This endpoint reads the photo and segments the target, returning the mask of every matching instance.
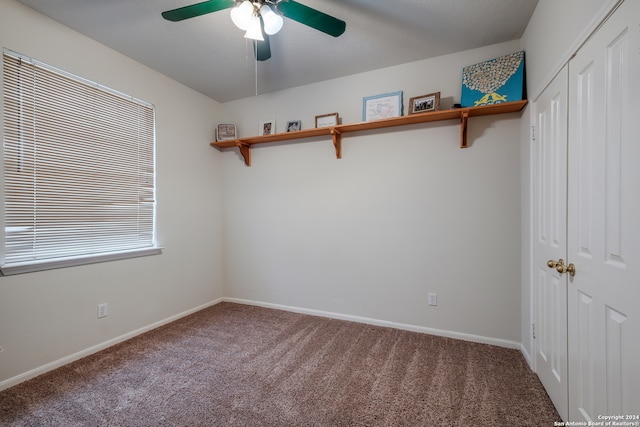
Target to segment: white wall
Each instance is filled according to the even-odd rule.
[[[527,66],[528,98],[533,101],[538,97],[556,74],[606,15],[618,0],[540,0],[522,38],[522,46],[526,52]],[[530,205],[531,190],[530,169],[531,156],[529,140],[532,110],[530,102],[523,115],[521,124],[522,144],[521,154],[522,198],[522,270],[521,331],[523,351],[529,358],[530,364],[534,345],[531,333],[531,326],[533,322],[533,283],[530,276],[532,269]]]
[[[452,121],[344,135],[342,160],[336,160],[330,139],[318,138],[299,143],[273,144],[252,149],[253,166],[246,167],[235,150],[224,152],[224,200],[226,263],[225,296],[437,329],[509,341],[520,342],[520,113],[469,119],[470,149],[460,150],[458,122]],[[361,74],[225,104],[225,114],[238,124],[240,136],[256,135],[261,119],[276,118],[278,131],[283,131],[286,121],[300,119],[304,128],[314,127],[314,115],[339,112],[344,124],[361,121],[362,97],[399,90],[404,91],[405,111],[409,97],[440,91],[446,107],[460,100],[462,67],[521,49],[518,40],[488,47]],[[428,292],[438,293],[439,307],[427,306]]]
[[[220,298],[222,294],[221,177],[222,155],[208,145],[214,134],[215,117],[221,113],[221,105],[52,21],[12,0],[0,0],[0,45],[19,52],[152,103],[156,105],[158,229],[158,243],[166,249],[162,255],[0,278],[0,345],[4,350],[0,355],[0,389],[27,377],[30,371],[81,352]],[[109,316],[103,319],[96,319],[96,304],[108,302]]]
[[[528,64],[527,75],[530,90],[529,99],[533,99],[541,93],[554,75],[577,49],[589,34],[595,29],[606,13],[618,0],[540,0],[522,38],[522,42],[526,51]]]

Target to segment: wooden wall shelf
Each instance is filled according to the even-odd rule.
[[[284,133],[249,137],[211,143],[210,145],[220,149],[234,147],[238,147],[246,165],[251,167],[251,149],[253,145],[321,136],[331,136],[338,159],[342,157],[342,135],[346,133],[414,124],[438,121],[460,119],[460,148],[467,148],[467,119],[471,117],[509,113],[521,111],[526,104],[526,100],[484,106],[463,108],[422,113],[373,121],[338,125],[322,128],[314,128]]]

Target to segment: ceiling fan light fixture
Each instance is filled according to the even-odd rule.
[[[264,24],[264,29],[265,33],[269,35],[273,35],[279,32],[283,25],[283,18],[272,10],[267,4],[261,6],[260,11],[260,15],[262,16]]]
[[[260,41],[262,43],[253,43],[257,61],[265,61],[271,57],[271,51],[269,41],[269,36],[278,33],[283,27],[283,16],[336,38],[345,32],[346,25],[344,21],[293,0],[205,0],[193,4],[162,12],[162,17],[172,23],[226,9],[230,9],[230,16],[234,25],[245,32],[245,38]]]
[[[230,13],[232,21],[240,29],[246,31],[248,30],[251,24],[251,20],[254,15],[254,7],[250,0],[245,0],[238,6],[233,8]]]
[[[249,25],[247,29],[244,37],[250,39],[261,41],[265,41],[262,33],[262,29],[259,16],[252,15]]]

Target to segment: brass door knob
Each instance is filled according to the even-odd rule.
[[[572,263],[565,265],[563,260],[561,259],[560,258],[555,267],[558,272],[558,273],[563,274],[568,272],[572,277],[575,276],[576,270],[575,265]]]
[[[572,263],[565,266],[564,261],[561,257],[558,261],[548,260],[547,265],[550,268],[555,268],[558,273],[563,274],[568,272],[572,277],[575,276],[576,270],[576,266]]]
[[[575,276],[576,272],[576,268],[574,264],[572,263],[570,263],[567,267],[567,271],[569,272],[571,277]]]

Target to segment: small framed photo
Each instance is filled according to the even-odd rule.
[[[403,110],[403,94],[401,90],[397,92],[388,93],[365,97],[363,99],[363,121],[369,121],[402,116]]]
[[[233,140],[237,138],[236,133],[236,124],[218,124],[216,130],[216,140],[218,141]]]
[[[297,120],[293,121],[288,121],[287,123],[286,132],[291,132],[301,130],[301,122],[300,120]]]
[[[266,135],[271,135],[275,133],[276,127],[275,119],[270,119],[268,120],[264,120],[260,122],[260,124],[259,135],[263,136]]]
[[[435,92],[437,93],[433,93],[410,98],[409,107],[409,114],[413,114],[434,111],[438,111],[440,108],[440,92]]]
[[[338,113],[331,113],[329,114],[319,115],[315,117],[315,127],[318,128],[336,126],[339,124],[339,117]]]

